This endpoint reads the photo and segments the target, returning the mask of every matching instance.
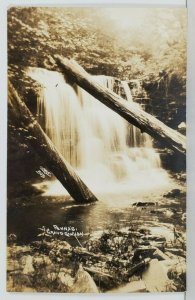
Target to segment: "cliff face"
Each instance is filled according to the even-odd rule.
[[[147,78],[142,80],[141,84],[146,94],[145,98],[143,94],[139,97],[135,99],[138,102],[144,107],[146,111],[152,114],[169,126],[179,131],[183,134],[185,134],[185,126],[178,126],[182,123],[184,124],[186,121],[186,76],[181,77],[175,73],[168,73],[163,71],[153,78]]]

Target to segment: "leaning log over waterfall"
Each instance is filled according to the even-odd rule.
[[[170,128],[150,114],[142,110],[139,106],[134,103],[130,103],[125,100],[115,93],[108,88],[104,87],[94,80],[92,76],[88,73],[79,65],[75,61],[64,58],[58,55],[55,55],[55,60],[57,64],[63,72],[67,75],[76,83],[105,105],[113,110],[120,115],[130,123],[136,126],[143,132],[147,133],[154,138],[165,144],[165,145],[173,150],[182,154],[185,154],[186,150],[185,137],[177,131]]]
[[[62,156],[57,150],[51,141],[42,129],[25,104],[20,98],[10,82],[8,85],[8,102],[9,114],[14,124],[20,131],[23,137],[27,139],[29,143],[40,156],[41,158],[50,170],[67,190],[72,197],[78,202],[85,203],[94,202],[98,200],[80,178],[71,166]]]

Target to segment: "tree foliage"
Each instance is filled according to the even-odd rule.
[[[11,7],[8,12],[8,49],[9,75],[19,91],[26,99],[33,100],[33,92],[38,89],[35,82],[25,75],[25,68],[31,66],[48,68],[50,64],[49,58],[56,54],[74,59],[92,74],[98,75],[102,74],[117,77],[124,80],[141,79],[150,99],[163,99],[167,98],[169,102],[175,101],[177,108],[182,102],[181,115],[185,115],[186,75],[186,9],[159,9],[107,8],[45,7]],[[156,114],[161,120],[161,115]]]
[[[141,18],[139,26],[127,23],[125,28],[119,25],[123,20],[124,11],[116,13],[116,11],[107,9],[93,8],[57,8],[35,7],[13,7],[8,12],[8,36],[9,64],[28,66],[44,66],[47,62],[48,55],[58,54],[75,59],[87,69],[94,73],[103,73],[129,79],[136,77],[145,76],[151,73],[157,73],[162,69],[184,76],[186,68],[186,27],[185,14],[183,10],[163,9],[155,9],[146,11],[145,15],[140,15],[140,9],[135,10],[131,9],[129,17],[131,18],[132,14],[137,14],[137,19]],[[119,16],[113,19],[111,14]]]

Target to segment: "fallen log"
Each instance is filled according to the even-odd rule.
[[[88,272],[93,275],[95,275],[102,278],[107,278],[112,280],[116,280],[113,275],[112,277],[110,274],[102,272],[103,271],[98,270],[93,267],[84,267],[86,266],[82,267]]]
[[[178,152],[185,155],[186,151],[185,136],[174,130],[163,123],[153,116],[146,112],[141,109],[137,104],[128,102],[115,93],[109,89],[103,86],[94,80],[92,76],[88,73],[79,65],[75,61],[64,58],[56,54],[54,57],[57,65],[64,74],[66,75],[74,82],[84,89],[98,100],[111,109],[117,113],[125,119],[130,123],[139,128],[141,132],[145,132],[154,138],[163,143],[168,147],[176,152]]]
[[[128,275],[129,277],[133,276],[136,272],[143,270],[147,267],[151,260],[151,258],[147,258],[145,259],[144,259],[140,262],[135,265],[128,270]]]
[[[101,254],[96,254],[87,250],[88,249],[78,247],[73,250],[73,253],[82,257],[86,257],[88,260],[88,258],[97,259],[95,260],[104,262],[108,261],[110,259],[111,261],[112,256],[105,255]]]
[[[112,262],[113,256],[110,254],[108,254],[104,255],[99,253],[97,254],[91,252],[84,248],[83,248],[78,247],[73,250],[73,253],[79,256],[85,260],[89,259],[91,260],[95,260],[99,262]],[[122,259],[118,259],[117,262],[124,267],[125,266],[127,266],[128,262],[127,260]]]
[[[9,115],[11,119],[14,124],[18,129],[20,133],[29,143],[39,155],[46,165],[66,189],[75,201],[82,203],[87,203],[94,202],[98,200],[94,194],[92,193],[70,165],[57,150],[50,139],[44,132],[25,104],[20,98],[16,91],[10,82],[8,84],[8,103]]]
[[[113,276],[108,273],[106,273],[101,270],[94,267],[85,267],[84,265],[83,269],[91,275],[97,286],[101,287],[101,290],[105,291],[106,290],[112,288],[118,284],[118,280],[116,276]]]
[[[115,276],[101,271],[97,269],[94,267],[85,267],[84,265],[84,270],[85,270],[90,273],[93,277],[95,281],[99,282],[103,281],[104,285],[107,281],[107,288],[109,283],[112,284],[114,283],[115,286],[119,284],[119,283],[122,278],[121,276],[125,277],[123,279],[123,281],[126,277],[126,282],[130,278],[136,273],[145,271],[148,267],[149,264],[151,260],[150,258],[145,258],[147,259],[143,260],[139,263],[127,270],[127,271],[126,275],[121,275],[120,272],[116,275]],[[120,277],[119,275],[120,273]]]

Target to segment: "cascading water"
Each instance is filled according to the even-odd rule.
[[[142,85],[140,81],[141,80],[135,79],[130,81],[131,89],[133,97],[138,97],[140,96],[144,98],[147,98],[147,94],[145,90],[146,89],[143,89]]]
[[[37,112],[40,120],[44,120],[43,126],[46,132],[66,160],[69,161],[89,187],[99,198],[105,200],[112,199],[130,199],[137,195],[156,193],[161,193],[170,186],[170,182],[167,172],[161,168],[159,155],[155,151],[152,146],[152,139],[146,134],[142,134],[140,130],[129,124],[120,116],[104,105],[81,88],[77,86],[73,87],[65,82],[63,75],[59,73],[38,68],[30,68],[27,74],[42,85],[42,91],[39,96]],[[48,182],[46,194],[54,195],[64,194],[64,189],[58,181]],[[100,76],[94,76],[95,80],[112,90],[114,87],[114,80],[112,77]],[[122,81],[121,83],[128,102],[132,102],[131,90],[126,82]]]

